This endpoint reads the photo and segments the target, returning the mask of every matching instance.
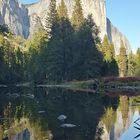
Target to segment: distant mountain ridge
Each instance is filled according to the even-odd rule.
[[[12,31],[17,35],[23,36],[24,38],[28,38],[37,28],[40,24],[44,25],[44,22],[47,16],[50,0],[40,0],[40,2],[35,3],[26,5],[20,4],[19,5],[18,0],[1,0],[0,3],[0,24],[7,24]],[[92,14],[95,22],[99,28],[101,33],[100,34],[101,39],[103,39],[104,35],[107,34],[110,41],[114,43],[115,47],[116,54],[119,54],[120,42],[122,39],[127,49],[128,54],[131,50],[131,47],[129,42],[127,38],[115,27],[112,24],[106,15],[106,1],[104,0],[81,0],[81,2],[83,10],[84,17],[87,17],[88,14]],[[66,6],[67,4],[68,14],[70,18],[71,16],[75,2],[75,0],[65,0]],[[56,0],[57,2],[57,6],[60,4],[61,0]]]

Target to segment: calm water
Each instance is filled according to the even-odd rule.
[[[140,140],[140,112],[140,97],[126,97],[128,96],[112,97],[103,95],[95,94],[80,92],[68,91],[60,89],[33,89],[35,90],[27,89],[4,89],[0,91],[0,140],[9,140],[72,140],[135,140]],[[66,119],[60,121],[57,117],[61,115],[65,115]],[[8,137],[8,139],[5,138]]]

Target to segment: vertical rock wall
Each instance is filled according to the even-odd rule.
[[[39,23],[43,25],[44,25],[47,15],[49,7],[50,0],[40,0],[40,2],[32,4],[26,5],[19,4],[18,0],[1,0],[0,3],[0,24],[7,24],[11,30],[11,31],[17,35],[23,36],[24,38],[28,38],[36,29],[39,24]],[[105,0],[81,0],[83,11],[84,16],[87,17],[87,15],[92,14],[95,22],[99,28],[100,32],[100,36],[102,40],[105,34],[107,34],[109,38],[110,42],[114,42],[116,54],[120,53],[119,52],[120,46],[120,42],[122,39],[127,49],[127,52],[130,53],[131,49],[130,44],[128,40],[117,28],[113,26],[109,19],[106,16],[106,4]],[[67,6],[69,18],[71,18],[72,13],[75,2],[75,0],[65,0],[65,2]],[[60,4],[61,0],[57,0],[57,6]]]

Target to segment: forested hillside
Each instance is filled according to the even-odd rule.
[[[138,49],[136,56],[132,53],[128,55],[125,48],[123,41],[121,43],[120,54],[116,56],[114,46],[108,39],[105,35],[103,42],[99,37],[99,30],[93,19],[91,14],[86,19],[84,18],[81,4],[80,0],[76,0],[76,4],[75,4],[71,19],[68,18],[67,8],[65,4],[64,0],[61,0],[60,6],[56,9],[56,1],[52,0],[49,7],[49,13],[46,19],[45,30],[41,25],[34,33],[31,38],[26,40],[13,34],[9,30],[6,25],[1,25],[0,28],[0,84],[18,83],[22,82],[31,81],[37,83],[53,83],[70,81],[79,80],[87,80],[101,77],[112,76],[134,76],[140,74],[140,49]]]

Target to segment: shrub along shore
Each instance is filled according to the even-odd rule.
[[[81,81],[76,81],[68,82],[60,84],[56,84],[56,85],[54,84],[50,85],[44,84],[36,86],[39,87],[53,87],[51,88],[57,87],[69,89],[73,90],[77,90],[91,92],[105,92],[106,90],[109,91],[113,92],[128,91],[140,91],[140,77],[121,77],[123,78],[119,77],[107,77],[105,78],[97,79],[93,80]]]

